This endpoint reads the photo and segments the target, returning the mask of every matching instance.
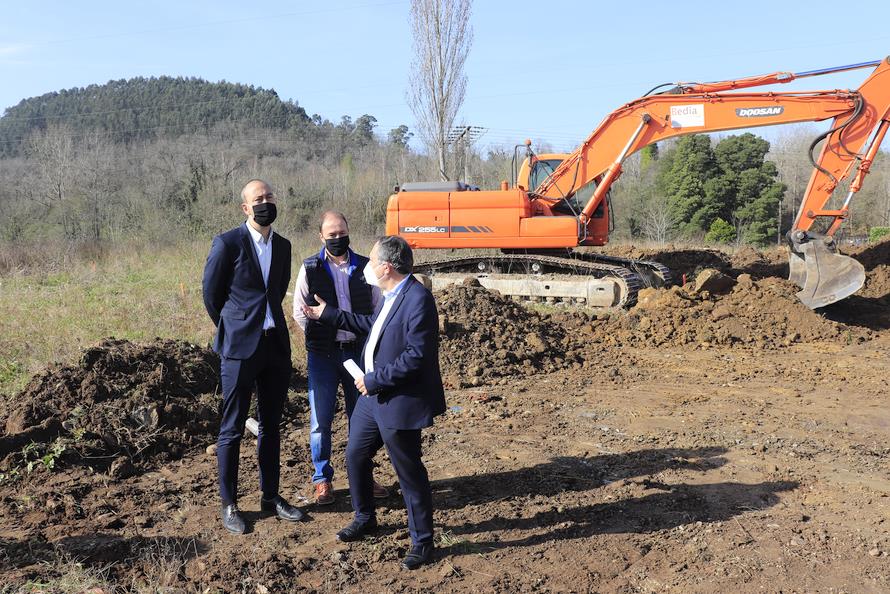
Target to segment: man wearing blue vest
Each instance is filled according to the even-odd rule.
[[[304,519],[303,512],[287,503],[279,494],[280,450],[280,423],[292,368],[290,340],[282,305],[289,283],[291,267],[291,243],[273,231],[271,226],[277,214],[275,197],[270,186],[262,180],[253,179],[243,187],[241,209],[246,218],[246,223],[214,238],[204,269],[203,280],[203,298],[206,309],[217,329],[213,348],[220,355],[222,403],[217,452],[223,526],[232,533],[243,534],[246,529],[245,521],[238,509],[238,474],[240,445],[253,392],[257,394],[258,438],[257,447],[261,492],[260,509],[288,522]]]
[[[304,331],[307,356],[310,414],[310,449],[314,470],[311,481],[314,486],[314,498],[317,505],[328,505],[334,503],[333,482],[334,471],[331,461],[332,422],[336,408],[337,388],[342,385],[346,418],[350,418],[359,395],[351,377],[341,364],[348,359],[358,361],[366,336],[343,330],[338,330],[306,318],[303,312],[303,305],[317,305],[314,295],[337,305],[340,310],[366,315],[371,314],[380,302],[379,288],[368,285],[362,273],[369,259],[349,249],[349,231],[346,217],[340,212],[330,210],[322,213],[319,229],[322,246],[320,252],[305,259],[299,272],[294,293],[294,318]],[[381,498],[388,496],[387,489],[374,482],[374,497]]]

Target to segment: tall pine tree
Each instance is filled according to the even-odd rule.
[[[678,223],[678,232],[688,237],[700,237],[712,229],[716,221],[733,222],[737,236],[746,242],[760,245],[768,242],[777,224],[778,208],[785,191],[785,186],[777,181],[777,170],[774,163],[764,160],[769,148],[768,142],[750,133],[725,138],[712,148],[710,136],[694,135],[683,137],[660,162],[657,187],[668,199],[671,211]],[[722,233],[719,237],[726,238],[730,234]]]
[[[710,138],[705,135],[690,135],[680,139],[673,151],[672,158],[662,160],[663,166],[657,179],[657,189],[667,198],[672,217],[681,222],[679,231],[684,235],[693,236],[707,229],[719,213],[709,204],[705,189],[707,182],[719,173],[711,146]]]

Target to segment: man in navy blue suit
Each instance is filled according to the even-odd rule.
[[[434,417],[445,412],[445,402],[438,357],[438,317],[433,295],[412,277],[413,255],[405,239],[389,235],[379,240],[372,249],[364,273],[368,282],[381,288],[384,299],[373,315],[362,315],[338,310],[316,297],[319,305],[302,307],[306,316],[331,326],[367,336],[359,365],[365,373],[354,382],[362,396],[357,402],[351,418],[346,457],[354,519],[349,525],[337,533],[338,540],[345,542],[358,540],[377,529],[373,492],[372,459],[381,446],[385,445],[399,481],[407,511],[412,547],[401,563],[406,569],[415,569],[431,560],[433,551],[432,495],[427,471],[421,459],[421,429],[432,425]]]
[[[217,328],[214,349],[220,356],[222,400],[220,429],[217,444],[217,453],[223,526],[232,533],[243,534],[247,528],[238,508],[238,466],[241,438],[245,428],[252,393],[256,388],[258,425],[258,457],[261,492],[261,510],[288,521],[299,521],[305,514],[289,504],[279,495],[280,439],[279,427],[291,372],[290,341],[282,305],[290,279],[291,263],[291,245],[288,240],[272,231],[271,225],[277,214],[275,197],[270,186],[262,180],[253,179],[243,187],[241,209],[247,219],[244,224],[214,238],[203,274],[203,296],[206,309]]]

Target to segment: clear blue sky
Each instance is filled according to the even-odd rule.
[[[473,13],[474,42],[467,65],[468,90],[459,121],[487,128],[481,144],[513,145],[528,137],[551,143],[555,149],[568,149],[584,138],[608,112],[663,82],[721,80],[782,70],[795,72],[884,58],[890,51],[890,2],[884,0],[849,2],[714,1],[634,2],[476,0]],[[226,80],[275,89],[279,95],[331,120],[367,113],[377,117],[381,134],[400,124],[415,125],[405,98],[411,55],[408,1],[363,0],[316,2],[256,1],[249,4],[230,0],[127,2],[58,0],[42,2],[4,2],[0,15],[0,111],[24,99],[57,90],[137,76],[196,76],[212,81]],[[822,77],[794,83],[796,89],[856,87],[868,72],[861,70],[829,78]]]

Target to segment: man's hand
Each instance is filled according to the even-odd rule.
[[[364,380],[364,376],[355,379],[354,384],[361,394],[367,396],[368,392]]]
[[[315,300],[320,304],[316,306],[303,305],[302,310],[305,316],[309,319],[314,320],[319,320],[326,306],[326,302],[317,295],[314,295]]]

